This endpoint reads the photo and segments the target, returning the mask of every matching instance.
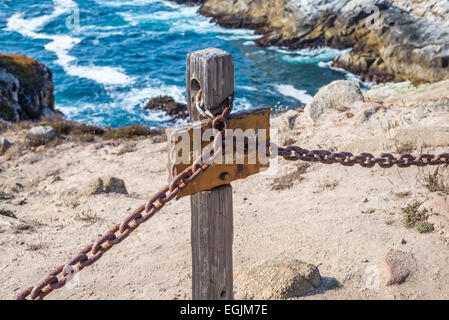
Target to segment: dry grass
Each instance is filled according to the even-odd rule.
[[[403,143],[405,144],[396,144],[396,152],[399,154],[406,154],[411,153],[414,149],[415,151],[415,146],[411,145],[413,144]]]
[[[339,184],[340,183],[336,180],[330,177],[328,177],[323,179],[317,183],[317,190],[313,192],[316,193],[320,193],[324,191],[330,191],[335,189]]]
[[[26,249],[26,251],[35,251],[45,248],[45,246],[43,244],[39,243],[35,244],[29,244]]]
[[[289,189],[293,186],[295,182],[301,181],[305,178],[302,175],[305,173],[310,166],[311,165],[306,163],[302,163],[297,166],[297,167],[295,171],[281,177],[277,178],[275,178],[273,182],[270,187],[271,187],[271,190],[278,191]]]
[[[134,143],[126,143],[117,153],[118,156],[128,153],[135,152],[136,150],[136,144]]]
[[[443,194],[449,195],[449,186],[445,185],[444,180],[448,181],[448,179],[441,174],[439,172],[440,167],[437,167],[433,173],[428,172],[428,175],[424,177],[425,185],[427,189],[431,192],[437,192]]]
[[[85,210],[80,213],[77,213],[74,219],[77,221],[93,224],[104,220],[90,209],[87,210]]]
[[[403,199],[401,198],[406,198],[412,195],[412,192],[410,191],[406,191],[402,192],[397,192],[393,194],[398,198]]]
[[[139,125],[132,125],[130,126],[108,130],[104,135],[104,139],[108,140],[109,139],[115,140],[120,139],[135,139],[142,136],[146,137],[147,136],[152,136],[158,134],[157,131],[148,127]]]

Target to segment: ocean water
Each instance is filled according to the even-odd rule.
[[[52,70],[55,84],[56,108],[62,111],[67,118],[97,125],[115,127],[139,123],[154,126],[163,126],[176,124],[173,119],[161,112],[143,110],[143,107],[150,98],[160,95],[172,95],[177,101],[185,102],[185,63],[188,52],[210,47],[217,47],[232,53],[234,57],[235,71],[235,110],[274,106],[278,102],[289,108],[296,108],[307,103],[320,87],[335,80],[348,78],[358,80],[355,76],[330,67],[330,61],[343,51],[326,48],[311,50],[288,51],[280,48],[260,48],[252,42],[259,37],[249,30],[223,29],[196,13],[198,8],[179,5],[167,1],[145,0],[0,0],[0,52],[28,55],[42,62]]]

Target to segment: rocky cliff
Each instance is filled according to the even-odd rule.
[[[352,52],[334,60],[334,66],[344,68],[352,72],[363,75],[367,81],[383,82],[392,80],[397,81],[408,79],[415,83],[432,82],[449,79],[449,26],[446,18],[449,11],[449,6],[446,0],[299,0],[208,0],[200,7],[200,13],[213,18],[215,22],[225,27],[238,28],[242,27],[256,29],[256,33],[264,35],[256,42],[263,46],[283,46],[294,49],[328,46],[336,48],[353,48]]]
[[[0,118],[10,121],[29,120],[34,120],[39,118],[45,114],[51,114],[55,111],[54,106],[54,86],[51,71],[41,63],[35,60],[25,56],[0,54]]]

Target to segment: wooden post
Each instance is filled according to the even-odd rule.
[[[231,184],[227,184],[208,191],[200,192],[191,196],[191,236],[192,258],[192,300],[233,300],[233,266],[232,259],[233,225],[232,190]],[[204,108],[214,115],[220,114],[222,110],[218,106],[234,92],[234,69],[232,55],[219,49],[210,48],[190,53],[187,58],[186,76],[187,98],[190,117],[192,122],[200,120],[201,116],[195,106],[197,95],[201,89]]]

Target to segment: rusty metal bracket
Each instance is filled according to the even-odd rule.
[[[232,161],[228,161],[223,156],[220,164],[218,160],[203,174],[201,178],[191,183],[178,194],[177,199],[202,191],[206,191],[222,185],[228,184],[233,181],[241,179],[268,169],[270,164],[260,160],[258,155],[259,149],[248,150],[248,140],[246,135],[263,130],[265,137],[261,137],[257,136],[257,139],[263,139],[264,154],[270,154],[265,144],[270,141],[270,109],[259,109],[251,112],[242,112],[229,115],[228,120],[227,129],[232,130],[241,129],[240,133],[244,135],[246,140],[244,150],[240,150],[234,146],[232,153]],[[195,150],[194,137],[194,131],[199,130],[201,135],[206,130],[212,128],[212,120],[205,119],[200,122],[177,128],[170,128],[165,131],[168,137],[168,158],[169,180],[184,170],[191,165],[196,155],[201,154],[201,150]],[[176,159],[182,158],[181,149],[176,146],[181,135],[188,135],[190,140],[188,161],[181,161],[181,163],[176,163]],[[201,141],[201,148],[202,150],[211,144],[212,139],[207,141]],[[256,161],[248,161],[251,153]],[[243,157],[241,161],[235,161],[239,157]],[[257,146],[260,150],[260,142]],[[228,143],[230,141],[225,138]]]

